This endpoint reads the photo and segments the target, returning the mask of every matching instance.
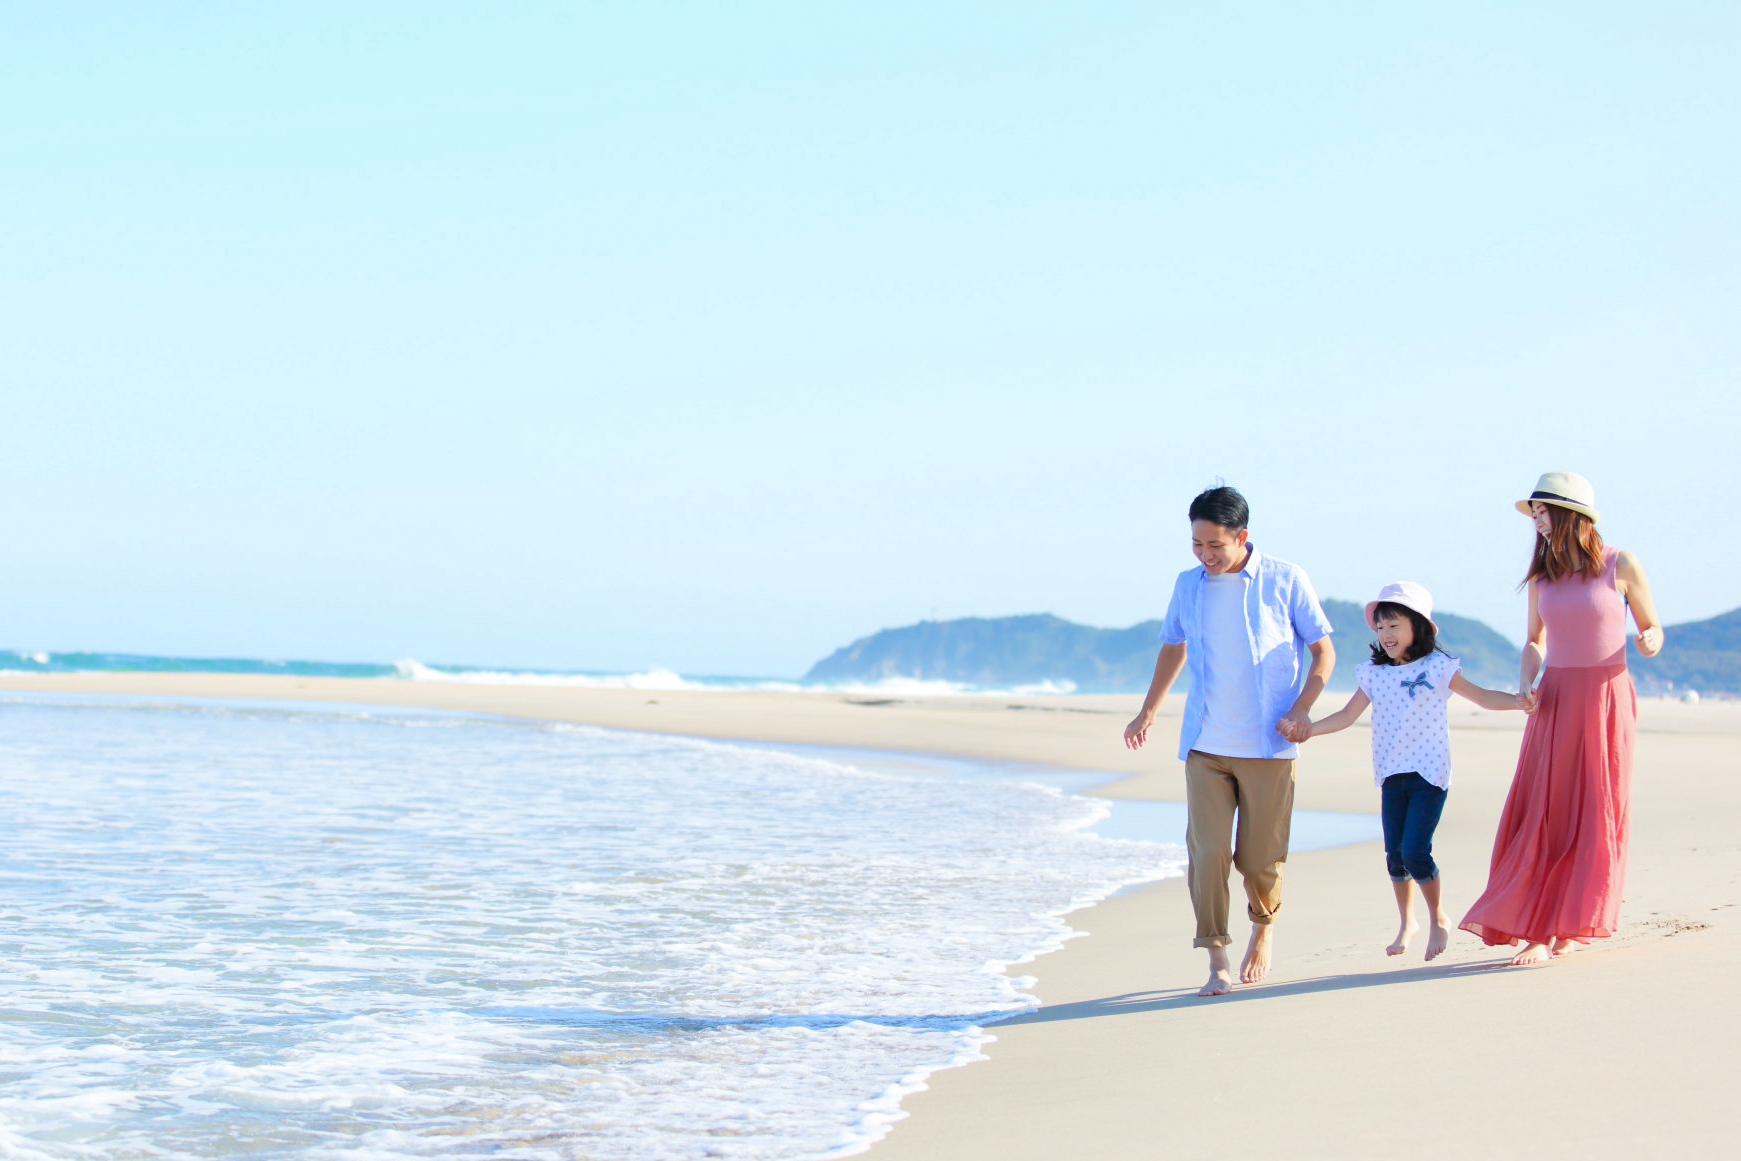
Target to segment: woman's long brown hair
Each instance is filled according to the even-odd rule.
[[[1556,505],[1547,505],[1550,518],[1550,533],[1546,536],[1537,533],[1531,565],[1523,584],[1542,578],[1552,582],[1574,574],[1581,574],[1587,580],[1600,576],[1604,570],[1604,542],[1593,521],[1587,515]]]

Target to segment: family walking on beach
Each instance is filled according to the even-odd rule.
[[[1627,847],[1629,787],[1637,703],[1626,667],[1626,611],[1631,608],[1640,655],[1657,654],[1664,640],[1642,567],[1632,555],[1603,544],[1591,484],[1572,472],[1548,472],[1516,507],[1535,522],[1535,548],[1527,574],[1528,626],[1516,694],[1475,686],[1438,644],[1429,590],[1414,582],[1389,583],[1364,607],[1376,640],[1356,671],[1357,690],[1342,710],[1314,722],[1309,715],[1335,667],[1332,629],[1302,568],[1263,554],[1248,539],[1248,502],[1231,486],[1206,489],[1188,507],[1193,552],[1200,565],[1178,575],[1160,634],[1162,644],[1142,710],[1125,729],[1126,745],[1141,748],[1164,696],[1187,665],[1190,677],[1179,748],[1186,778],[1188,887],[1196,919],[1195,946],[1208,950],[1210,975],[1198,995],[1217,996],[1232,990],[1229,871],[1242,875],[1252,929],[1238,979],[1248,984],[1266,978],[1289,838],[1299,743],[1351,726],[1371,705],[1373,769],[1380,791],[1385,857],[1399,912],[1399,933],[1385,951],[1401,955],[1416,932],[1412,900],[1417,885],[1430,913],[1426,959],[1442,954],[1451,937],[1431,842],[1451,785],[1447,699],[1455,692],[1490,710],[1520,710],[1530,715],[1494,845],[1487,887],[1459,925],[1490,945],[1523,943],[1512,964],[1538,963],[1616,930]]]

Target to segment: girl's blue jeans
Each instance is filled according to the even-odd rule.
[[[1439,873],[1432,856],[1432,839],[1447,799],[1447,791],[1433,786],[1418,774],[1413,772],[1389,775],[1381,785],[1381,818],[1387,867],[1391,880],[1400,882],[1410,878],[1421,883],[1435,878]]]

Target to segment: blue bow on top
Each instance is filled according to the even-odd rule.
[[[1421,688],[1434,689],[1424,673],[1413,679],[1405,679],[1401,684],[1403,688],[1407,689],[1412,700]]]

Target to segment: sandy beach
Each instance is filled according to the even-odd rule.
[[[1298,854],[1290,860],[1272,979],[1213,1001],[1196,998],[1205,958],[1190,946],[1191,918],[1181,879],[1154,884],[1071,916],[1082,937],[1029,966],[1043,1008],[996,1027],[987,1062],[934,1074],[873,1158],[1274,1158],[1457,1157],[1511,1148],[1551,1157],[1631,1157],[1728,1146],[1726,1093],[1741,1022],[1741,1003],[1725,986],[1741,948],[1732,911],[1741,892],[1741,790],[1734,777],[1741,704],[1641,702],[1628,887],[1620,935],[1543,968],[1509,969],[1509,953],[1460,934],[1439,961],[1383,955],[1395,917],[1377,843]],[[923,752],[1103,772],[1103,795],[1178,801],[1183,787],[1175,750],[1179,699],[1171,699],[1144,753],[1125,751],[1120,736],[1137,696],[957,697],[906,698],[812,693],[606,690],[220,674],[0,675],[0,689],[313,701],[431,707],[709,737]],[[1453,704],[1455,782],[1436,846],[1454,919],[1478,892],[1524,719]],[[1364,726],[1307,744],[1300,768],[1297,805],[1310,809],[1376,812]],[[1327,694],[1318,712],[1339,706],[1343,695]]]

